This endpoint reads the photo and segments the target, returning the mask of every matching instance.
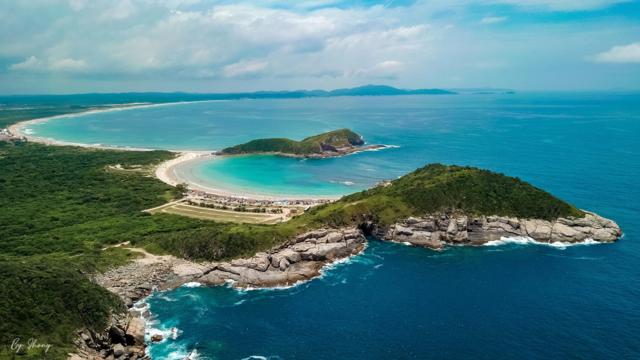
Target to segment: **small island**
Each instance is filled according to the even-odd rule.
[[[322,158],[342,156],[361,151],[380,149],[386,147],[383,145],[366,145],[362,136],[349,129],[340,129],[308,137],[300,141],[293,140],[286,138],[269,138],[252,140],[246,143],[226,148],[216,153],[216,155],[234,155],[257,154],[273,154],[281,156],[311,158]]]

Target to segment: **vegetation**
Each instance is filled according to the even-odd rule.
[[[304,231],[324,226],[357,226],[366,221],[374,221],[382,225],[389,224],[408,217],[447,211],[457,211],[469,214],[509,216],[527,218],[552,219],[571,216],[580,217],[584,215],[581,211],[546,192],[516,178],[475,168],[432,164],[419,169],[393,182],[388,186],[382,186],[347,196],[336,202],[317,207],[287,222],[272,226],[250,225],[231,225],[211,231],[205,228],[153,234],[141,241],[149,241],[171,253],[190,258],[201,259],[218,259],[231,256],[246,255],[270,247]]]
[[[27,143],[0,143],[0,256],[0,359],[13,354],[9,344],[18,337],[25,341],[34,337],[41,343],[49,343],[53,346],[46,355],[37,352],[19,358],[59,358],[70,346],[76,329],[83,326],[98,327],[105,321],[107,312],[120,304],[100,287],[92,283],[86,275],[128,261],[133,254],[121,249],[100,250],[105,246],[156,233],[186,229],[221,226],[215,223],[168,215],[153,216],[140,212],[146,208],[156,206],[175,196],[174,189],[154,179],[134,173],[107,171],[107,164],[146,165],[173,157],[169,152],[133,152],[103,151],[66,147],[52,147]]]
[[[253,140],[247,143],[223,149],[220,153],[230,155],[239,154],[262,153],[276,153],[298,155],[320,154],[328,150],[335,151],[335,149],[363,145],[362,137],[356,133],[348,129],[341,129],[309,137],[299,141],[283,138],[270,138]]]

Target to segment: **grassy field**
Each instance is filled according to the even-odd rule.
[[[244,223],[253,224],[275,224],[281,222],[282,217],[281,214],[269,214],[246,212],[241,212],[226,210],[216,209],[190,205],[182,203],[172,203],[172,204],[164,206],[151,210],[150,213],[155,214],[162,213],[179,215],[198,219],[222,222]]]

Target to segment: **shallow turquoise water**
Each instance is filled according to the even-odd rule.
[[[224,162],[203,164],[201,171],[250,188],[287,192],[325,187],[337,193],[365,187],[381,179],[391,179],[430,161],[480,166],[523,178],[579,206],[618,221],[626,237],[612,245],[577,246],[564,249],[532,245],[506,245],[501,247],[455,248],[439,252],[373,241],[363,254],[327,272],[324,277],[291,289],[240,292],[227,288],[183,288],[153,295],[148,301],[160,328],[176,327],[184,331],[177,339],[150,346],[155,359],[177,358],[193,349],[209,359],[241,359],[255,355],[285,359],[412,359],[435,358],[462,359],[581,359],[640,358],[640,185],[640,95],[607,93],[540,93],[509,96],[482,96],[350,98],[226,102],[156,108],[153,116],[137,109],[134,124],[118,116],[104,122],[91,118],[95,128],[121,128],[122,137],[91,130],[83,118],[45,124],[37,131],[59,131],[66,126],[78,134],[75,141],[110,143],[108,139],[119,139],[120,145],[147,146],[155,142],[169,148],[217,148],[258,137],[279,135],[299,138],[336,127],[352,127],[372,143],[395,144],[400,148],[317,161],[304,161],[282,158],[237,158]],[[199,131],[184,127],[184,123],[201,124]],[[154,133],[166,132],[164,144]],[[156,120],[164,130],[154,129]]]

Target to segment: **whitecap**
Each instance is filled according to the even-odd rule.
[[[197,282],[188,282],[184,284],[183,283],[182,287],[192,288],[201,287],[202,285],[201,283]]]
[[[272,356],[254,355],[250,355],[250,356],[240,359],[243,360],[274,360],[281,359],[281,357],[277,355]]]
[[[183,345],[182,347],[174,346],[172,345],[168,346],[176,349],[167,354],[163,359],[170,360],[184,360],[186,359],[191,360],[195,360],[199,358],[199,354],[196,349],[189,351]]]
[[[574,243],[566,242],[562,242],[558,241],[549,243],[545,242],[541,242],[537,241],[530,237],[524,236],[518,236],[506,237],[502,236],[499,240],[493,240],[485,243],[483,246],[500,246],[509,244],[524,245],[538,245],[547,246],[563,250],[571,246],[582,246],[602,244],[602,243],[589,238],[581,242]]]

